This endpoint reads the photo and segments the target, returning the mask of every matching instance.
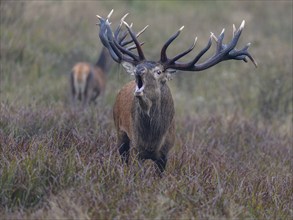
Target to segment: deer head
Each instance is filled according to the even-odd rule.
[[[122,88],[117,96],[113,112],[115,125],[117,133],[119,151],[124,161],[128,162],[130,143],[137,148],[139,159],[152,159],[157,164],[160,171],[164,171],[167,160],[167,156],[169,149],[173,146],[175,137],[174,106],[172,96],[166,82],[176,70],[187,71],[201,71],[209,68],[225,60],[242,60],[246,62],[250,59],[256,65],[255,61],[248,51],[250,43],[240,50],[235,49],[237,43],[245,24],[244,20],[237,31],[233,24],[233,39],[227,44],[223,44],[224,33],[224,29],[217,38],[212,32],[206,46],[189,62],[180,62],[179,60],[193,50],[196,44],[197,37],[189,48],[170,59],[166,53],[167,49],[170,45],[179,35],[184,27],[182,27],[166,41],[161,50],[160,61],[150,61],[145,58],[141,45],[145,44],[138,41],[138,37],[146,30],[147,26],[136,34],[132,29],[132,25],[128,25],[125,21],[127,14],[121,19],[120,23],[113,33],[110,24],[109,19],[113,12],[113,9],[105,19],[98,15],[100,28],[99,33],[100,39],[104,46],[108,49],[111,56],[116,62],[121,63],[127,72],[135,76],[135,81],[130,82]],[[200,63],[199,61],[212,45],[212,38],[216,43],[216,51],[211,57]],[[126,28],[125,32],[121,32],[123,23]],[[129,35],[131,40],[126,40]],[[136,49],[136,54],[131,50]],[[131,43],[135,43],[130,46],[126,46]]]

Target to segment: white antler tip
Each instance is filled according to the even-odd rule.
[[[146,25],[142,30],[143,33],[149,26],[150,25]]]
[[[121,19],[121,21],[125,21],[123,20],[130,14],[128,13],[124,15]]]
[[[95,16],[100,19],[102,18],[102,17],[98,15]]]
[[[183,26],[178,30],[181,31],[184,29],[184,26]]]
[[[243,20],[239,28],[241,30],[244,28],[245,24],[245,20]]]
[[[129,24],[123,20],[122,22],[129,28],[130,28]]]
[[[225,28],[223,28],[221,33],[222,35],[225,31]]]
[[[107,19],[109,19],[114,11],[114,9],[112,9],[109,14],[108,13]]]
[[[211,34],[210,38],[212,38],[217,42],[218,42],[218,38],[215,36],[213,32],[211,32]]]

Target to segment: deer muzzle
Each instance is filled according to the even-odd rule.
[[[142,96],[143,94],[144,87],[145,87],[142,76],[137,74],[135,75],[136,81],[136,88],[134,94],[136,96]]]

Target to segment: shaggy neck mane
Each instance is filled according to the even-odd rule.
[[[159,139],[164,137],[165,132],[166,132],[173,117],[174,113],[173,109],[167,109],[163,107],[169,106],[167,102],[173,102],[170,92],[166,94],[166,91],[163,90],[169,90],[168,86],[162,86],[161,91],[159,97],[155,100],[151,101],[146,97],[140,97],[136,100],[139,107],[136,110],[135,122],[138,127],[136,128],[144,141],[151,142]],[[148,113],[145,109],[147,105],[151,105]]]

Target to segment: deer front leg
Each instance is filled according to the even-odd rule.
[[[155,159],[156,166],[157,164],[157,170],[160,172],[158,173],[163,173],[165,170],[167,162],[167,158],[166,155],[162,154],[160,158],[156,160]]]
[[[156,164],[158,169],[161,173],[165,170],[167,162],[167,157],[169,150],[173,147],[174,143],[174,138],[175,126],[176,125],[172,124],[169,129],[169,132],[168,132],[165,140],[162,146],[159,151],[157,158],[155,161]]]

